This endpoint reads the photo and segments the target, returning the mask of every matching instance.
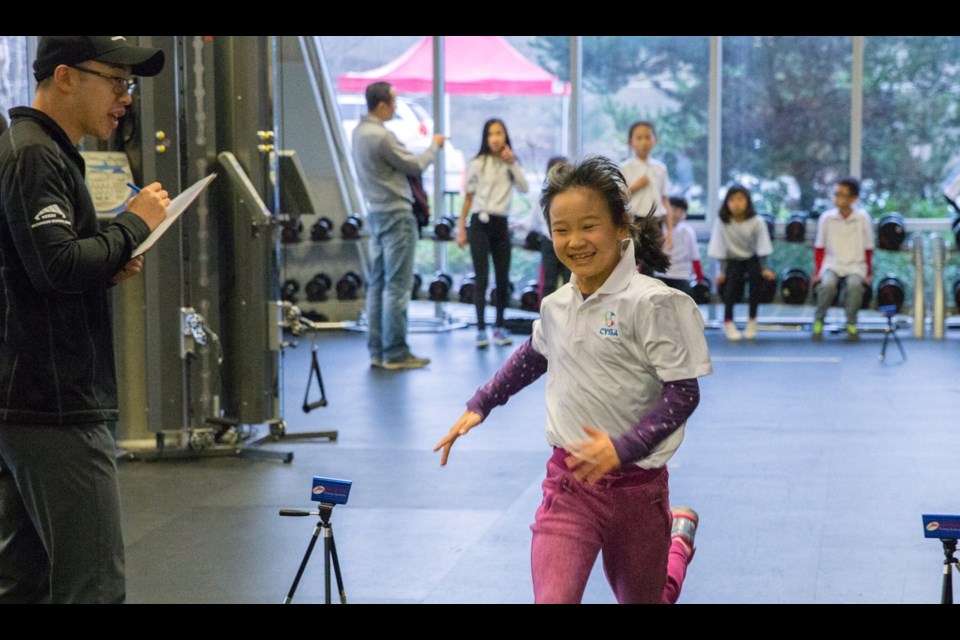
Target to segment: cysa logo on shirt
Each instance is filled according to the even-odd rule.
[[[599,331],[600,335],[607,336],[619,336],[619,333],[615,325],[616,323],[616,313],[609,311],[603,315],[603,325]]]

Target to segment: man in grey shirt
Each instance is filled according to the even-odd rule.
[[[432,162],[437,151],[444,143],[443,135],[435,134],[431,146],[419,156],[411,153],[384,124],[395,115],[397,98],[395,89],[387,82],[377,82],[367,86],[365,94],[368,110],[353,131],[352,149],[361,189],[367,202],[371,257],[367,287],[366,310],[368,321],[368,344],[372,366],[393,370],[417,369],[426,366],[430,361],[412,354],[406,341],[408,305],[412,294],[414,255],[419,234],[412,208],[413,197],[407,177],[419,175]]]

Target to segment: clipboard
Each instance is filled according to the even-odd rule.
[[[149,250],[170,227],[178,220],[180,216],[209,185],[218,175],[213,173],[196,182],[172,200],[167,209],[167,216],[134,251],[130,258],[139,256]]]

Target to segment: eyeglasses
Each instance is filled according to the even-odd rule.
[[[119,96],[126,92],[131,94],[137,83],[136,77],[129,79],[115,76],[82,67],[69,65],[76,70],[93,75],[99,76],[113,81],[113,91],[115,95]]]

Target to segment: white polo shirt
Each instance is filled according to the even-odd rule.
[[[693,273],[693,261],[700,261],[700,253],[696,237],[696,233],[692,226],[684,222],[680,222],[673,228],[673,246],[668,252],[670,259],[670,267],[666,273],[657,273],[656,275],[670,279],[689,280]],[[664,234],[666,233],[664,225]]]
[[[814,247],[824,249],[824,257],[819,276],[828,268],[842,278],[854,274],[864,277],[867,275],[866,250],[874,250],[873,221],[863,209],[855,208],[845,220],[836,207],[822,214],[818,220]]]
[[[656,279],[636,273],[632,240],[625,240],[621,261],[601,288],[584,300],[573,275],[571,281],[543,300],[540,319],[533,322],[533,347],[547,359],[546,406],[547,414],[546,437],[551,445],[560,447],[587,439],[582,425],[589,425],[604,431],[614,438],[627,433],[650,409],[659,397],[664,382],[694,378],[712,373],[712,366],[705,338],[702,313],[690,297]],[[636,464],[643,468],[663,467],[683,441],[684,424]]]
[[[639,217],[646,217],[655,203],[657,206],[654,216],[662,216],[666,214],[666,209],[663,200],[669,194],[670,186],[666,165],[658,160],[649,157],[646,161],[634,156],[622,164],[620,168],[628,187],[642,176],[647,175],[649,179],[648,185],[633,194],[630,199],[629,208],[633,215]]]

